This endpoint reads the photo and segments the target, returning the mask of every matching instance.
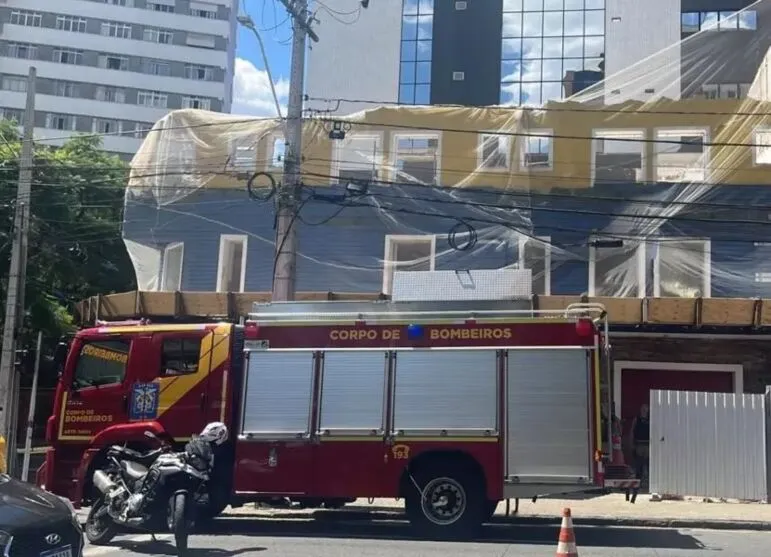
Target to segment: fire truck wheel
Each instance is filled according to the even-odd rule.
[[[413,474],[415,481],[423,493],[423,497],[417,488],[410,489],[405,498],[406,512],[412,526],[420,536],[435,539],[464,539],[473,538],[478,532],[485,518],[487,500],[485,496],[483,482],[474,474],[460,469],[432,467],[424,471],[420,470]]]

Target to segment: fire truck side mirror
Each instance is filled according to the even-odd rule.
[[[67,356],[68,352],[68,344],[64,342],[59,342],[56,347],[54,351],[53,360],[54,367],[60,377],[61,376]]]

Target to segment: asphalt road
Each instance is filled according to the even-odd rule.
[[[406,524],[401,522],[331,522],[315,520],[265,520],[221,518],[206,532],[191,536],[189,557],[216,557],[247,556],[274,557],[450,557],[537,557],[554,555],[559,528],[555,526],[487,526],[482,537],[474,543],[444,543],[420,541],[412,536]],[[718,531],[630,528],[577,527],[576,534],[579,555],[593,557],[692,557],[723,554],[733,557],[753,557],[768,553],[769,532]],[[85,557],[176,556],[171,536],[163,533],[154,544],[148,535],[129,535],[118,537],[107,547],[86,546]]]

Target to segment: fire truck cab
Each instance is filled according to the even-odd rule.
[[[212,496],[213,514],[230,504],[288,498],[310,506],[336,505],[362,497],[402,497],[411,523],[423,534],[450,538],[468,535],[491,515],[500,500],[623,486],[638,487],[625,469],[610,479],[607,455],[602,428],[601,407],[612,408],[606,314],[599,304],[576,304],[561,310],[543,311],[524,309],[516,302],[296,302],[257,304],[247,324],[166,325],[120,324],[79,331],[68,354],[47,432],[51,447],[38,474],[39,483],[81,505],[91,498],[90,476],[107,446],[117,443],[146,444],[145,430],[181,444],[212,420],[227,422],[232,436],[217,461]]]

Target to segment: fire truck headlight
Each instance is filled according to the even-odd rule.
[[[424,335],[424,329],[422,325],[416,324],[410,324],[407,328],[407,335],[409,339],[414,340],[421,339]]]

